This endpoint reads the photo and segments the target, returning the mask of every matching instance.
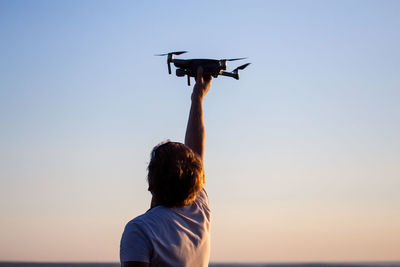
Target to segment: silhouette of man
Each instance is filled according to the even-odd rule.
[[[148,266],[171,266],[175,267],[184,266],[208,266],[210,251],[210,227],[211,213],[209,208],[208,197],[204,187],[205,179],[203,165],[205,138],[205,130],[203,116],[203,99],[211,87],[211,76],[203,74],[203,70],[200,66],[197,71],[196,82],[191,97],[191,105],[185,138],[185,144],[174,142],[165,142],[158,145],[153,149],[148,167],[148,189],[152,195],[151,208],[145,213],[128,222],[122,235],[120,247],[120,257],[121,265],[129,267]]]

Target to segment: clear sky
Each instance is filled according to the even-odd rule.
[[[207,188],[213,213],[211,261],[337,261],[400,260],[400,10],[400,1],[90,1],[12,1],[0,0],[0,260],[71,261],[118,261],[120,236],[127,221],[148,210],[150,199],[146,183],[146,168],[152,147],[165,139],[183,141],[190,103],[191,88],[186,85],[186,79],[167,74],[166,59],[152,55],[177,50],[189,50],[182,58],[214,58],[249,57],[244,62],[232,62],[230,69],[247,62],[253,63],[241,75],[240,81],[225,77],[215,79],[204,103],[207,138],[205,161]]]

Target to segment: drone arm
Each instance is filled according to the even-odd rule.
[[[169,74],[173,73],[171,72],[171,68],[170,64],[173,59],[173,54],[168,54],[167,62],[168,66],[168,70]]]
[[[224,71],[219,75],[231,77],[237,79],[237,80],[239,79],[239,75],[238,72],[228,72]]]

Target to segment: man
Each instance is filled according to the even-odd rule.
[[[210,242],[209,238],[211,214],[208,204],[208,198],[204,186],[205,181],[203,168],[205,133],[202,102],[211,85],[211,76],[203,74],[203,69],[199,67],[196,78],[196,82],[191,98],[191,105],[185,139],[185,144],[173,142],[162,143],[153,149],[148,169],[148,176],[149,190],[152,195],[151,208],[144,214],[130,221],[126,226],[121,239],[120,258],[122,266],[130,267],[149,266],[171,266],[175,267],[184,266],[208,266],[210,251]]]

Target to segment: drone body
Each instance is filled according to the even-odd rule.
[[[179,55],[187,52],[185,51],[181,51],[177,52],[171,52],[171,53],[156,55],[159,56],[168,56],[167,61],[169,74],[171,74],[171,68],[170,63],[173,63],[177,69],[176,70],[176,74],[178,77],[187,76],[188,81],[188,85],[190,85],[190,77],[196,77],[198,67],[203,67],[203,73],[210,75],[215,78],[216,78],[220,75],[232,77],[238,80],[239,78],[238,70],[241,70],[247,67],[250,63],[245,64],[235,69],[231,72],[224,71],[228,68],[227,67],[226,62],[244,59],[245,58],[227,59],[223,59],[219,60],[213,59],[175,59],[173,55]]]

